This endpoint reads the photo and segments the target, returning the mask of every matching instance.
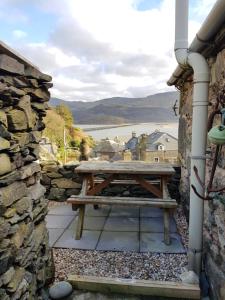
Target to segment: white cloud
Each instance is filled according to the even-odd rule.
[[[53,75],[54,88],[51,93],[55,96],[70,100],[94,100],[107,97],[118,96],[145,96],[149,94],[169,90],[166,83],[176,65],[173,52],[174,40],[174,27],[175,1],[163,0],[158,8],[144,11],[139,11],[135,8],[138,0],[63,0],[63,6],[61,0],[39,1],[39,8],[57,15],[57,25],[50,34],[48,40],[42,43],[20,44],[19,50],[44,71]],[[198,21],[192,19],[189,23],[189,40],[192,40],[200,25]],[[210,7],[212,0],[205,0]],[[201,15],[205,14],[202,10]],[[24,2],[27,0],[19,0]]]
[[[27,35],[27,33],[21,30],[17,29],[15,31],[14,29],[12,33],[13,35],[16,39],[21,39],[26,37]]]

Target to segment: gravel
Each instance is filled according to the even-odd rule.
[[[106,277],[137,279],[171,281],[181,281],[180,276],[186,269],[187,263],[187,254],[138,253],[134,252],[122,252],[102,251],[67,249],[54,248],[53,250],[56,272],[56,281],[67,279],[68,274],[84,275]],[[182,242],[185,248],[187,249],[188,243],[188,228],[186,220],[181,207],[179,207],[174,215],[178,231],[181,236]]]

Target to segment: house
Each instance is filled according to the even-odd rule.
[[[124,150],[124,146],[121,144],[107,138],[106,139],[102,139],[93,149],[92,152],[92,156],[101,160],[107,160],[111,161],[118,160],[122,160],[122,151]]]
[[[137,135],[136,137],[136,132],[132,132],[132,137],[127,141],[129,142],[125,143],[125,150],[128,151],[128,149],[131,153],[131,159],[134,160],[138,160],[139,158],[139,152],[138,143],[139,143]]]
[[[181,163],[181,183],[180,187],[181,199],[189,220],[189,269],[194,270],[198,273],[202,272],[202,265],[210,286],[210,293],[211,299],[225,299],[225,195],[221,192],[210,194],[211,200],[203,199],[209,188],[209,179],[213,171],[213,163],[217,147],[206,140],[207,132],[211,127],[221,123],[221,110],[224,106],[225,82],[225,0],[218,0],[199,30],[191,44],[187,48],[187,36],[179,37],[179,42],[175,46],[176,51],[182,52],[187,58],[183,57],[183,61],[177,56],[179,64],[168,81],[168,85],[173,85],[180,90],[180,108],[178,149]],[[220,189],[225,186],[225,150],[223,146],[218,153],[215,174],[212,178],[212,189]],[[182,28],[188,25],[181,24],[182,20],[177,21],[180,29],[176,31],[181,33]],[[184,10],[176,15],[178,19],[181,14],[183,19],[187,18]],[[200,184],[200,180],[206,183],[207,188]],[[182,1],[178,0],[176,5],[182,5]],[[191,185],[196,189],[197,195]],[[207,157],[206,154],[206,141],[207,145]],[[188,52],[183,50],[188,48]]]
[[[136,135],[133,131],[131,139],[125,144],[126,156],[128,150],[131,152],[132,160],[141,160],[150,162],[154,163],[159,162],[165,162],[178,163],[178,140],[171,135],[165,132],[160,132],[159,130],[155,130],[154,132],[148,135],[147,134],[143,134],[136,138]]]
[[[146,136],[146,139],[144,136],[144,140],[145,148],[142,154],[141,148],[142,142],[141,140],[140,143],[140,157],[142,161],[142,156],[143,154],[144,155],[143,160],[150,162],[164,162],[177,163],[178,161],[178,141],[176,138],[169,134],[165,132],[161,132],[157,130],[152,133]]]

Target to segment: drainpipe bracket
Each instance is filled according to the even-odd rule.
[[[188,248],[188,253],[196,254],[200,253],[203,253],[203,250],[202,249]]]

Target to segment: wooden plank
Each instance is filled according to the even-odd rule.
[[[183,299],[200,299],[200,289],[198,285],[190,284],[185,284],[178,282],[161,281],[129,279],[101,277],[91,276],[69,275],[68,280],[72,285],[75,289],[93,291],[93,292],[110,293],[120,293],[124,294],[150,296]]]
[[[67,200],[68,203],[87,204],[105,204],[122,205],[147,206],[153,207],[168,208],[176,208],[177,206],[176,200],[172,199],[165,199],[151,198],[129,197],[118,197],[90,196],[72,196]]]
[[[77,225],[76,230],[75,239],[78,240],[82,237],[83,227],[84,221],[85,209],[85,205],[80,205],[79,210],[78,222]]]
[[[140,175],[132,175],[133,179],[134,177],[136,181],[143,187],[150,192],[156,196],[160,198],[162,198],[162,193],[160,189],[158,189],[153,185],[144,180]]]
[[[112,180],[114,181],[110,182],[110,186],[111,184],[120,185],[136,185],[140,184],[136,182],[138,181],[133,180],[125,179],[127,180],[120,179],[122,180]],[[145,181],[155,185],[160,184],[160,180],[147,180]],[[104,180],[102,179],[95,179],[94,182],[96,183],[100,183]]]
[[[115,162],[111,163],[101,162],[84,162],[86,163],[81,163],[81,165],[74,170],[78,173],[91,173],[95,174],[97,173],[102,174],[100,173],[107,174],[105,173],[114,174],[135,174],[158,175],[172,175],[176,172],[175,171],[171,164],[165,163],[161,164],[157,163],[133,162],[119,162],[121,163]]]
[[[100,192],[101,190],[102,192],[102,189],[108,186],[110,182],[114,179],[114,175],[112,173],[109,177],[102,182],[96,185],[91,189],[87,191],[87,194],[90,195],[94,195]]]
[[[84,221],[85,209],[85,205],[83,205],[82,202],[79,206],[79,211],[77,227],[76,228],[75,239],[78,240],[81,238],[82,234]],[[82,188],[80,194],[80,196],[85,196],[88,188],[88,177],[86,176],[85,175],[83,179]]]
[[[168,179],[168,178],[163,176],[161,180],[162,192],[162,197],[165,198],[170,198],[170,197],[167,185]]]

